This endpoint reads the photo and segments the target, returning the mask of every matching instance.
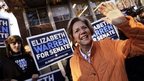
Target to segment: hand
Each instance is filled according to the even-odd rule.
[[[39,76],[38,74],[33,74],[32,77],[32,81],[38,81],[36,80],[40,77]]]
[[[11,81],[19,81],[15,79],[11,79]]]
[[[114,3],[110,2],[102,2],[99,7],[98,10],[100,12],[105,16],[106,16],[106,20],[105,18],[104,20],[115,25],[121,24],[127,21],[127,20],[123,13],[118,9]]]

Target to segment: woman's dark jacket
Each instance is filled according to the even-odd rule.
[[[28,54],[20,54],[22,55],[18,55],[9,57],[4,57],[4,56],[0,58],[0,81],[2,80],[6,81],[10,81],[11,79],[15,79],[19,81],[23,81],[32,77],[32,74],[39,74],[39,73],[34,62],[33,58]],[[21,70],[23,69],[21,68],[20,67],[16,62],[15,64],[16,59],[17,61],[21,59],[25,59],[27,67],[26,65],[25,70]],[[23,65],[23,63],[20,64]]]

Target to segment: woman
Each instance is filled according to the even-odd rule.
[[[70,66],[72,74],[73,81],[128,81],[127,75],[125,69],[125,58],[130,57],[128,56],[133,56],[137,55],[142,54],[144,53],[144,25],[135,21],[134,21],[132,17],[125,17],[115,5],[111,3],[109,3],[105,2],[107,3],[102,3],[99,8],[99,11],[107,17],[107,19],[104,19],[108,22],[110,22],[115,25],[122,31],[124,32],[124,34],[130,39],[124,40],[112,40],[108,38],[105,39],[100,41],[93,41],[92,36],[94,32],[90,22],[88,20],[84,18],[76,17],[70,20],[68,24],[67,31],[70,38],[74,44],[75,46],[74,50],[75,50],[71,59],[70,60]]]
[[[27,52],[25,52],[21,37],[17,35],[12,35],[14,36],[9,36],[6,40],[5,42],[6,46],[7,53],[6,56],[0,59],[0,71],[1,69],[0,73],[1,77],[0,80],[5,81],[23,81],[27,79],[32,78],[34,80],[36,80],[38,77],[39,72],[38,72],[34,63],[34,61],[32,57],[28,54],[25,53]]]

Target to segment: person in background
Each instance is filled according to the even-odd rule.
[[[136,12],[138,15],[137,20],[142,23],[144,24],[144,6],[139,7],[136,11]]]
[[[113,24],[121,30],[128,38],[129,39],[123,40],[112,40],[108,38],[105,39],[100,41],[93,41],[92,36],[94,33],[94,31],[89,20],[85,18],[79,17],[75,17],[70,20],[67,27],[67,32],[69,36],[69,37],[75,46],[73,55],[70,60],[70,65],[72,76],[73,81],[128,81],[128,80],[125,68],[125,59],[129,57],[132,57],[137,56],[144,53],[144,25],[134,20],[132,17],[128,16],[127,17],[123,15],[123,14],[113,3],[109,2],[103,2],[98,9],[102,14],[106,16],[105,21]]]
[[[5,41],[7,54],[6,53],[5,57],[0,59],[0,81],[23,81],[27,79],[32,78],[33,81],[36,81],[38,79],[39,75],[39,73],[35,65],[33,58],[28,54],[25,53],[27,52],[25,52],[21,37],[17,35],[11,35],[13,36],[9,36]]]
[[[122,10],[126,16],[127,15],[132,16],[134,18],[136,19],[134,20],[138,20],[137,21],[142,23],[143,25],[144,23],[144,6],[137,7],[135,6],[131,6],[133,7],[126,8]]]

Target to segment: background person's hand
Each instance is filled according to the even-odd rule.
[[[15,79],[14,79],[9,80],[12,81],[19,81]]]
[[[39,76],[38,74],[33,74],[32,77],[32,81],[38,81],[36,80],[40,77]]]
[[[110,2],[102,2],[98,8],[99,13],[100,12],[105,16],[106,16],[107,19],[104,20],[115,25],[117,25],[122,23],[126,21],[127,21],[124,15],[117,7],[114,3]]]

